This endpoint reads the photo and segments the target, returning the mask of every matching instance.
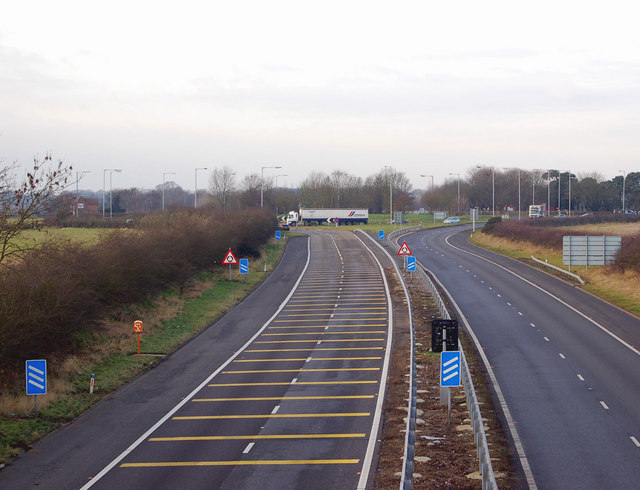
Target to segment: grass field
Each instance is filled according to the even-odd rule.
[[[39,230],[29,229],[22,232],[17,240],[20,245],[24,247],[26,245],[31,246],[35,246],[51,238],[57,238],[65,240],[70,240],[84,243],[88,245],[92,245],[97,243],[102,235],[109,232],[111,230],[99,228],[43,228]]]

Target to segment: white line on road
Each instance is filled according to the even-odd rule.
[[[609,410],[609,408],[605,402],[604,401],[600,401],[600,403],[605,410]]]
[[[298,378],[293,378],[290,384],[292,384],[290,385],[296,384]]]
[[[243,454],[248,454],[254,445],[256,443],[252,442],[250,443],[249,443],[243,451]]]
[[[537,326],[533,323],[530,323],[530,326],[535,328]]]
[[[212,373],[198,386],[184,398],[118,456],[114,459],[87,483],[79,490],[86,490],[95,484],[143,442],[158,428],[171,417],[181,408],[185,405],[216,376],[224,369],[252,343],[257,339],[274,319],[279,315],[298,288],[309,266],[311,256],[310,243],[309,239],[307,246],[307,261],[293,287],[279,308],[247,342]]]
[[[630,436],[630,438],[632,441],[636,446],[636,447],[640,447],[640,443],[634,436]]]
[[[276,414],[278,411],[280,407],[280,405],[276,405],[272,411],[271,414]]]
[[[566,359],[566,358],[563,353],[559,353],[559,355],[562,359]]]
[[[519,311],[518,314],[519,316],[523,316],[523,313]]]
[[[549,338],[545,336],[544,339],[544,340],[548,342],[551,340]]]
[[[515,272],[487,258],[475,253],[463,249],[453,245],[449,242],[449,238],[454,234],[445,237],[445,242],[451,247],[463,253],[471,255],[494,265],[502,269],[508,273],[520,279],[524,282],[546,294],[588,321],[616,340],[636,354],[640,356],[640,351],[606,328],[591,318],[574,307],[540,286],[526,279]]]
[[[582,375],[578,374],[577,376],[580,381],[585,381],[584,377]]]

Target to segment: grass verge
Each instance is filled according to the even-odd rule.
[[[615,305],[636,316],[640,316],[640,277],[634,273],[628,272],[623,274],[613,271],[610,267],[590,266],[587,271],[584,267],[578,268],[572,268],[572,272],[577,273],[588,283],[581,288],[610,303]],[[526,262],[533,266],[541,268],[547,272],[551,270],[535,263],[530,260],[531,255],[559,267],[566,268],[563,264],[561,250],[536,246],[526,242],[494,237],[478,231],[470,237],[470,242],[481,247],[512,258]],[[560,272],[553,274],[566,280],[568,276],[560,276]]]
[[[17,387],[13,393],[0,394],[0,463],[5,463],[27,449],[35,442],[52,431],[73,420],[95,403],[138,375],[151,368],[162,358],[204,329],[252,291],[278,263],[284,251],[284,244],[272,241],[265,248],[260,259],[250,261],[250,273],[241,278],[236,266],[232,271],[231,282],[228,269],[199,274],[182,295],[174,290],[167,290],[154,301],[116,313],[96,328],[97,332],[82,339],[84,346],[83,351],[48,365],[59,365],[48,377],[48,394],[38,397],[38,417],[33,416],[34,400]],[[136,336],[132,334],[132,322],[137,319],[144,320],[144,332],[141,337],[141,355],[137,356]],[[91,374],[95,374],[94,395],[88,393]]]

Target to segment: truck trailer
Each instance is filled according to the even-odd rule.
[[[349,225],[361,223],[368,224],[368,209],[344,208],[300,208],[299,211],[290,211],[286,218],[287,224],[295,226],[302,224],[317,225],[321,224],[325,222],[330,223],[334,223],[338,225]]]

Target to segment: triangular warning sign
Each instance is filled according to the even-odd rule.
[[[403,242],[397,254],[400,255],[411,255],[412,253],[406,242]]]
[[[230,248],[229,250],[225,257],[223,261],[223,264],[234,265],[239,263]]]

